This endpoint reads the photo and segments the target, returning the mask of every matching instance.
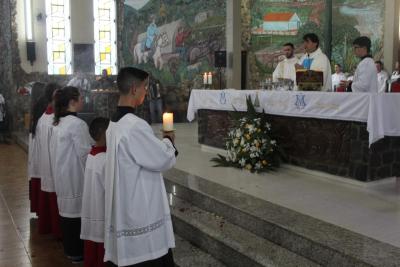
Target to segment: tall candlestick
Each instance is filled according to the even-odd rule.
[[[207,82],[210,86],[212,83],[212,74],[210,71],[207,76]]]
[[[206,71],[203,75],[203,84],[207,84],[207,74]]]
[[[173,131],[174,130],[173,125],[173,113],[164,113],[163,116],[163,130],[167,132],[169,131]]]

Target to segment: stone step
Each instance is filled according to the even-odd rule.
[[[171,213],[174,224],[174,232],[208,253],[228,266],[234,267],[267,266],[302,266],[313,267],[318,265],[292,252],[243,229],[231,223],[224,218],[201,209],[184,200],[172,196],[171,201]],[[194,264],[191,266],[198,266]]]
[[[173,251],[174,258],[175,264],[178,267],[224,267],[227,266],[223,264],[210,255],[201,250],[179,236],[175,235],[176,248]]]
[[[166,189],[169,194],[191,203],[201,209],[217,215],[257,236],[270,241],[299,255],[323,266],[399,266],[400,258],[400,248],[376,240],[334,225],[257,198],[240,192],[191,174],[176,169],[172,169],[164,173]],[[199,232],[194,225],[190,226],[177,216],[177,226],[181,221],[187,231]],[[175,215],[180,214],[175,211]],[[222,261],[223,259],[215,257]]]

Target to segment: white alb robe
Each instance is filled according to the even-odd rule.
[[[105,151],[101,152],[93,152],[97,149],[94,147],[88,157],[86,163],[84,183],[81,218],[81,239],[89,240],[100,243],[104,242],[104,223],[105,195],[104,187],[105,179],[105,163],[106,155]]]
[[[36,132],[36,138],[39,145],[38,149],[40,160],[39,164],[41,172],[41,190],[47,192],[55,192],[54,180],[51,168],[50,149],[50,145],[54,118],[54,114],[52,112],[51,114],[46,112],[40,118],[37,125]]]
[[[335,88],[340,86],[340,82],[342,81],[346,81],[347,80],[346,75],[342,72],[338,73],[336,73],[332,74],[332,89],[336,89]]]
[[[378,73],[377,74],[377,80],[378,92],[380,93],[384,93],[386,90],[386,83],[389,77],[388,73],[384,70],[382,70]]]
[[[35,131],[35,137],[33,137],[31,133],[29,134],[28,147],[28,166],[27,170],[29,180],[32,178],[41,178],[40,167],[40,163],[39,158],[40,160],[40,155],[38,149],[40,145],[37,141],[37,136]]]
[[[325,91],[332,91],[331,67],[330,62],[326,55],[324,54],[320,48],[317,49],[317,50],[312,53],[303,55],[300,60],[298,64],[303,65],[303,61],[307,58],[313,59],[311,65],[310,70],[318,71],[322,71],[323,73],[323,85],[322,90]]]
[[[106,176],[105,193],[106,202],[105,217],[105,237],[104,241],[105,253],[104,261],[110,261],[120,266],[131,265],[150,260],[159,258],[167,254],[169,248],[173,248],[175,244],[169,206],[163,179],[161,172],[169,169],[176,163],[174,146],[169,139],[159,140],[154,134],[150,126],[143,120],[130,113],[125,115],[118,122],[111,122],[107,130]]]
[[[353,92],[358,92],[377,93],[378,91],[377,84],[377,73],[375,64],[374,60],[370,57],[365,57],[367,58],[362,59],[357,66],[356,70],[354,74],[353,81],[351,86]]]
[[[295,66],[298,62],[298,58],[296,57],[289,58],[291,59],[285,58],[283,61],[279,62],[273,73],[272,78],[273,78],[273,82],[277,82],[279,78],[280,79],[289,79],[295,82],[293,83],[296,84],[296,71]]]
[[[56,190],[59,213],[61,216],[69,218],[79,218],[81,215],[82,195],[83,191],[84,171],[86,160],[90,150],[92,141],[89,135],[88,126],[84,121],[73,115],[69,115],[61,118],[59,124],[53,127],[53,135],[51,141],[51,149],[54,153],[54,163],[52,166],[54,173],[55,190]]]

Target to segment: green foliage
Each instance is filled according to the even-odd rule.
[[[227,156],[220,155],[210,160],[216,163],[214,167],[232,167],[249,170],[249,171],[258,173],[273,170],[280,166],[280,150],[277,144],[276,140],[272,139],[270,134],[271,130],[271,126],[266,120],[264,114],[257,113],[250,97],[246,97],[247,109],[245,116],[241,116],[241,113],[237,112],[233,113],[234,125],[230,130],[226,142]]]

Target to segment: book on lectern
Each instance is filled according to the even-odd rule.
[[[296,81],[298,88],[298,90],[305,91],[319,91],[322,89],[323,83],[323,73],[322,71],[318,71],[303,69],[299,69],[301,70],[296,70]]]

